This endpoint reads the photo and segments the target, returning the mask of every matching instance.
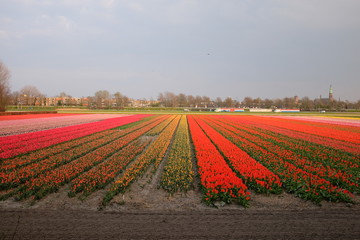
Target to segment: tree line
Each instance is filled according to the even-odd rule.
[[[333,110],[360,109],[360,100],[354,102],[324,99],[311,99],[308,97],[298,98],[298,96],[273,99],[254,98],[247,96],[241,101],[228,97],[223,99],[220,97],[213,99],[207,96],[195,96],[182,93],[176,94],[168,91],[159,93],[157,100],[148,100],[144,99],[138,100],[135,105],[134,100],[119,92],[111,93],[106,90],[98,90],[94,95],[83,98],[75,98],[64,92],[62,92],[54,98],[48,98],[34,86],[29,85],[24,87],[19,91],[11,92],[9,87],[10,71],[0,60],[0,111],[5,111],[7,105],[14,105],[21,109],[24,106],[85,106],[92,109],[120,109],[137,106],[144,107],[186,108],[206,109],[223,108],[262,108],[266,109],[287,108],[297,108],[304,111],[325,110]],[[53,102],[55,98],[57,102]]]
[[[219,97],[212,100],[207,96],[197,96],[182,94],[184,93],[176,94],[169,92],[159,93],[158,101],[159,99],[159,105],[167,107],[179,107],[212,108],[260,108],[264,109],[291,108],[296,108],[307,111],[321,110],[324,109],[333,110],[356,109],[360,109],[360,100],[355,102],[335,100],[331,101],[328,99],[311,99],[307,97],[300,98],[296,96],[273,99],[254,98],[247,96],[241,102],[230,97],[223,99]]]

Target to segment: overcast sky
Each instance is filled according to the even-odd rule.
[[[321,94],[325,98],[332,83],[335,99],[354,101],[360,99],[360,0],[139,0],[0,0],[0,59],[11,70],[12,76],[10,82],[12,91],[17,91],[26,85],[33,85],[48,96],[55,96],[62,92],[78,97],[93,95],[98,90],[107,90],[111,93],[118,91],[132,98],[157,98],[159,93],[167,91],[195,95],[225,98],[229,96],[240,101],[245,97],[278,98],[294,96],[316,98]]]

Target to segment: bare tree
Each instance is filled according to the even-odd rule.
[[[225,106],[228,107],[234,107],[234,101],[231,97],[227,97],[224,101]]]
[[[314,109],[314,101],[309,98],[309,97],[306,96],[302,98],[301,101],[301,109],[304,110],[309,110],[307,111]]]
[[[30,106],[34,106],[38,103],[40,103],[40,99],[41,99],[43,95],[35,86],[27,85],[20,90],[21,100],[20,98],[21,104],[29,105]]]
[[[9,85],[10,73],[9,69],[0,61],[0,112],[4,112],[5,111],[10,99],[10,89]]]
[[[196,103],[195,102],[195,97],[192,95],[188,95],[187,97],[187,101],[190,107],[195,107]]]
[[[245,97],[243,101],[243,104],[244,106],[249,108],[253,106],[253,99],[250,97]]]
[[[179,107],[184,107],[188,106],[187,98],[185,94],[184,93],[180,93],[178,96]]]
[[[128,97],[124,95],[119,92],[116,92],[114,95],[116,106],[118,109],[125,108],[123,107],[127,106],[128,100],[129,100]]]
[[[19,105],[20,92],[16,91],[14,93],[13,91],[10,95],[10,100],[9,104],[12,105]]]
[[[215,103],[217,107],[223,107],[223,100],[219,97],[218,96],[215,100]]]
[[[107,107],[109,108],[111,107],[111,103],[110,99],[111,97],[110,93],[106,90],[99,90],[101,91],[97,91],[95,94],[96,107],[99,108]]]

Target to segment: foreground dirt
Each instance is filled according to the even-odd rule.
[[[236,204],[224,205],[220,202],[216,203],[218,208],[205,206],[201,201],[201,195],[196,186],[193,191],[171,195],[159,188],[159,173],[151,174],[151,167],[143,177],[134,182],[125,194],[116,196],[106,208],[99,210],[106,189],[97,191],[85,198],[81,195],[70,199],[67,194],[69,186],[64,186],[57,192],[49,195],[40,201],[34,202],[27,200],[18,202],[12,199],[0,202],[0,239],[169,239],[323,239],[340,239],[345,240],[360,239],[360,199],[358,195],[354,196],[354,204],[323,202],[321,206],[299,199],[292,194],[284,193],[277,195],[266,195],[251,193],[252,198],[249,208],[245,208]]]
[[[119,196],[108,206],[102,210],[97,210],[103,194],[100,190],[86,199],[68,198],[65,189],[51,195],[34,204],[29,201],[16,202],[10,199],[4,202],[0,202],[0,239],[313,239],[360,239],[360,209],[359,204],[331,203],[324,203],[320,206],[297,198],[290,194],[284,193],[280,195],[264,195],[254,194],[249,209],[235,204],[222,206],[218,202],[219,208],[205,206],[200,202],[199,194],[196,190],[186,194],[167,195],[160,189],[149,189],[150,185],[144,187],[139,180],[125,196]]]
[[[23,210],[15,209],[11,210],[1,209],[0,228],[0,239],[7,239],[360,239],[360,212],[349,209],[323,210],[251,210],[235,211],[231,210],[209,211],[178,211],[174,212],[162,211],[144,211],[102,212],[78,210],[39,210],[29,209]]]

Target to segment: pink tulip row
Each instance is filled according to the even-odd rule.
[[[57,190],[61,186],[66,183],[79,176],[83,173],[100,164],[106,160],[114,154],[116,154],[127,145],[144,134],[165,119],[162,117],[158,117],[158,118],[151,120],[140,128],[138,126],[134,126],[124,131],[128,130],[129,133],[122,137],[113,139],[110,142],[95,149],[91,150],[77,158],[65,163],[53,169],[49,169],[31,179],[23,184],[23,193],[22,191],[20,198],[27,197],[34,195],[38,200],[49,193]],[[69,154],[68,158],[73,156],[75,154]],[[123,131],[116,131],[121,135]]]
[[[50,146],[56,144],[92,134],[101,131],[113,128],[140,120],[149,115],[132,115],[128,116],[120,117],[116,118],[108,119],[102,121],[83,124],[72,126],[65,127],[18,135],[12,136],[4,137],[0,139],[0,158],[8,158],[25,153]]]
[[[356,119],[342,118],[319,117],[311,116],[276,116],[276,118],[281,118],[291,120],[299,120],[303,121],[316,122],[330,124],[341,125],[353,127],[360,127],[360,121]],[[274,117],[272,116],[262,116],[265,117]]]
[[[50,129],[76,125],[93,122],[101,120],[126,116],[127,115],[111,114],[78,114],[74,115],[54,117],[48,117],[27,119],[15,120],[10,120],[0,121],[0,137],[27,133],[45,130]]]

